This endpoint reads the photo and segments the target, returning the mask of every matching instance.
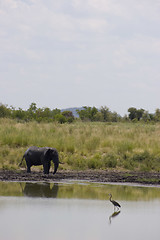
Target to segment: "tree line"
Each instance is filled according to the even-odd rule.
[[[103,106],[99,109],[95,107],[91,107],[85,106],[81,109],[76,111],[78,112],[79,118],[75,118],[72,112],[73,111],[65,111],[61,112],[61,110],[56,108],[56,109],[51,110],[51,109],[47,107],[43,108],[37,108],[37,107],[36,103],[31,103],[28,109],[26,110],[20,109],[22,108],[16,109],[13,107],[8,107],[7,105],[1,104],[0,105],[0,118],[9,118],[21,120],[26,121],[31,121],[36,120],[34,121],[40,122],[44,121],[49,122],[56,121],[60,123],[64,123],[66,122],[70,123],[79,119],[83,121],[100,122],[114,122],[129,121],[136,122],[141,121],[148,122],[153,121],[155,122],[160,121],[160,109],[156,109],[154,113],[150,113],[147,111],[143,109],[137,109],[133,107],[129,108],[128,110],[128,114],[123,117],[119,115],[119,114],[115,112],[111,112],[108,107],[104,106]]]
[[[9,107],[5,105],[1,104],[0,105],[0,118],[9,118],[21,120],[26,121],[31,121],[36,120],[34,121],[40,122],[44,121],[49,122],[56,121],[60,123],[71,122],[75,121],[74,120],[74,117],[71,111],[67,111],[61,112],[61,110],[56,108],[56,109],[51,110],[51,109],[47,107],[41,108],[37,108],[37,107],[36,103],[31,103],[28,109],[26,110],[20,109],[22,108],[16,109],[13,107]]]

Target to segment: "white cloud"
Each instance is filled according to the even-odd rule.
[[[79,25],[81,30],[86,30],[90,31],[99,32],[105,31],[106,27],[107,29],[107,24],[106,20],[100,19],[95,19],[87,18],[89,19],[85,19],[81,20],[81,19],[78,20],[76,25]]]
[[[116,15],[122,15],[122,12],[124,15],[125,10],[124,5],[118,2],[119,1],[109,0],[73,0],[73,6],[78,9],[84,9],[89,12],[93,12],[95,14],[106,13]]]
[[[130,101],[126,101],[122,98],[129,96],[136,104],[138,100],[133,97],[131,81],[134,82],[138,89],[144,89],[148,92],[152,81],[152,90],[160,88],[159,80],[160,36],[159,32],[160,16],[160,1],[142,0],[124,0],[120,1],[116,0],[72,0],[68,1],[64,0],[55,1],[51,0],[2,0],[0,7],[0,74],[2,81],[6,81],[7,84],[3,84],[3,91],[0,89],[1,102],[6,99],[6,103],[14,105],[15,97],[13,98],[11,93],[9,94],[6,86],[10,85],[14,86],[14,92],[16,92],[17,86],[23,87],[22,82],[27,82],[25,89],[29,86],[38,86],[39,92],[43,91],[45,84],[48,92],[51,96],[51,85],[56,88],[56,97],[53,96],[54,103],[63,107],[70,106],[72,102],[78,106],[82,103],[86,105],[93,102],[94,105],[106,105],[109,103],[113,106],[121,109],[121,104],[130,104]],[[28,103],[30,99],[34,99],[34,94],[30,92],[30,97],[25,96],[24,100],[19,97],[23,96],[17,91],[17,99],[24,107]],[[78,93],[79,87],[85,90],[83,96],[76,97],[76,102],[70,97],[73,91]],[[42,105],[50,106],[49,98],[46,98],[43,104],[43,99],[39,99],[39,93],[35,93],[35,99],[39,101]],[[120,93],[122,101],[113,100],[113,95],[116,91],[117,97]],[[58,97],[63,90],[65,101]],[[99,90],[100,96],[94,98],[95,92]],[[128,88],[128,96],[123,90]],[[65,94],[66,88],[68,93],[65,99]],[[92,93],[88,90],[92,87]],[[155,105],[157,100],[155,93]],[[136,96],[136,86],[134,90]],[[148,98],[145,102],[149,102]]]
[[[125,66],[125,70],[128,66],[128,65],[132,65],[135,64],[136,60],[135,57],[133,57],[126,47],[122,45],[120,46],[119,46],[117,50],[114,51],[114,58],[113,62],[115,65],[116,66],[120,68],[124,68]]]

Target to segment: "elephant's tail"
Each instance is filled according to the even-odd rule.
[[[22,164],[23,160],[25,156],[24,154],[22,158],[22,159],[18,166],[20,167]]]

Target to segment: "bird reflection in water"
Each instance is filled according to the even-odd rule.
[[[113,218],[119,215],[121,211],[120,210],[118,211],[113,212],[113,213],[109,218],[109,222],[111,225],[112,218]]]

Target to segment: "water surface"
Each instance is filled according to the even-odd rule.
[[[8,183],[0,182],[0,227],[1,239],[7,240],[32,239],[56,239],[61,240],[84,239],[88,240],[119,239],[136,240],[140,239],[151,240],[149,239],[160,240],[160,235],[159,227],[160,221],[160,189],[153,187],[136,187],[117,185],[104,184],[72,183]],[[120,203],[122,208],[114,212],[113,206],[108,199],[108,193],[112,193],[114,199]]]

